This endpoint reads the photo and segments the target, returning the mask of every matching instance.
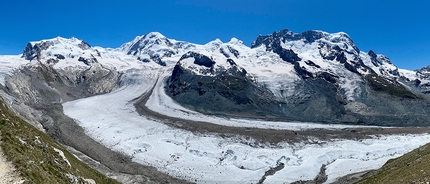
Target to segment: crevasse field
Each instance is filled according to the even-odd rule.
[[[213,135],[198,135],[188,131],[172,128],[152,118],[140,116],[134,106],[134,100],[151,89],[155,85],[153,92],[146,105],[150,109],[159,113],[184,119],[197,120],[202,120],[227,126],[235,126],[264,128],[288,130],[300,130],[314,128],[325,128],[332,129],[348,127],[340,125],[327,125],[308,123],[282,122],[270,122],[240,119],[225,119],[217,117],[208,116],[188,110],[177,104],[164,93],[163,82],[169,72],[160,70],[160,75],[156,77],[149,67],[143,65],[142,69],[127,70],[124,79],[124,86],[113,92],[106,94],[69,102],[63,104],[64,113],[73,118],[85,129],[86,133],[109,148],[129,156],[136,162],[154,167],[173,176],[199,183],[218,183],[228,181],[238,183],[254,183],[259,181],[267,170],[283,163],[286,167],[265,179],[266,183],[280,183],[314,179],[320,171],[321,165],[326,165],[327,183],[333,182],[339,177],[353,173],[381,167],[389,159],[400,156],[430,141],[430,136],[426,134],[418,135],[399,135],[381,136],[363,140],[333,140],[328,142],[320,141],[316,139],[312,140],[313,144],[300,143],[296,144],[280,143],[275,147],[263,144],[257,145],[247,144],[240,137],[234,138],[223,138]]]
[[[429,134],[411,134],[376,136],[366,139],[347,140],[337,139],[325,141],[310,136],[306,141],[293,143],[283,142],[272,145],[238,136],[225,138],[215,134],[196,133],[166,125],[162,120],[152,117],[140,116],[134,105],[142,95],[151,95],[145,105],[151,110],[170,117],[228,126],[292,131],[314,129],[332,129],[357,128],[357,126],[333,125],[298,122],[278,122],[209,116],[187,109],[174,102],[164,91],[164,83],[172,73],[173,68],[184,54],[191,50],[210,55],[215,61],[214,67],[223,70],[233,66],[226,62],[227,57],[220,52],[223,47],[225,51],[230,47],[243,54],[234,61],[243,66],[258,83],[266,86],[277,96],[290,95],[294,94],[293,85],[299,78],[293,64],[282,61],[280,57],[262,47],[251,49],[235,38],[226,44],[217,39],[202,46],[168,39],[158,33],[150,33],[125,44],[117,49],[94,47],[84,50],[78,46],[83,42],[75,38],[67,39],[59,37],[49,40],[54,45],[40,53],[41,58],[47,59],[59,54],[68,57],[49,67],[58,70],[88,69],[92,67],[76,59],[80,57],[92,58],[98,54],[99,63],[94,63],[95,67],[103,66],[121,73],[120,87],[112,92],[105,94],[63,103],[64,114],[76,120],[90,137],[111,149],[131,157],[135,162],[155,167],[159,170],[179,178],[198,183],[257,183],[265,177],[264,183],[286,183],[302,180],[314,180],[324,165],[328,176],[326,183],[330,183],[343,176],[354,173],[379,168],[389,159],[398,157],[430,141]],[[353,100],[359,92],[361,83],[356,74],[346,71],[343,65],[323,59],[316,44],[307,45],[301,42],[292,42],[281,46],[300,51],[300,57],[314,60],[321,68],[315,68],[316,72],[328,70],[340,77],[340,86],[345,92],[347,98]],[[50,65],[45,61],[27,61],[20,55],[16,56],[0,56],[0,84],[4,85],[7,77],[13,75],[14,69],[24,66]],[[171,44],[180,48],[175,55],[165,58],[168,67],[163,67],[153,62],[143,62],[126,52],[136,43],[142,44],[136,52],[144,59],[153,55],[164,55]],[[198,75],[204,75],[206,69],[194,63],[194,59],[183,59],[180,64],[186,69],[194,72]],[[380,75],[389,77],[393,66],[389,61],[381,64],[380,69],[374,68]],[[321,40],[329,45],[337,45],[344,46],[343,42],[334,43],[343,33],[328,35],[328,40]],[[267,177],[266,172],[282,164],[284,168]],[[399,70],[402,74],[415,81],[413,71]],[[364,64],[372,61],[361,52]],[[277,93],[286,88],[286,93]],[[352,41],[347,43],[352,47]]]

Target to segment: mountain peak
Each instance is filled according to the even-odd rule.
[[[23,56],[26,60],[39,59],[42,57],[42,52],[46,52],[46,51],[51,49],[52,51],[49,52],[62,52],[66,50],[86,50],[91,48],[91,46],[86,42],[82,40],[78,39],[74,37],[68,38],[64,38],[62,37],[58,36],[55,38],[38,41],[29,42],[26,47],[25,47],[23,52]]]
[[[205,43],[205,48],[210,51],[213,51],[219,48],[223,43],[219,38],[214,39],[216,40],[211,41],[206,44]]]
[[[237,45],[243,45],[243,41],[240,40],[234,37],[233,38],[232,37],[228,43],[230,44]]]
[[[141,36],[137,36],[135,39],[130,42],[121,45],[119,49],[126,52],[130,55],[138,55],[141,51],[143,49],[147,50],[155,46],[156,45],[164,47],[170,47],[174,46],[170,39],[166,38],[165,36],[158,32],[151,32],[149,33]]]
[[[163,38],[167,38],[159,32],[151,32],[143,36],[147,39],[152,39]]]

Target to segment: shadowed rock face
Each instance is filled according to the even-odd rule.
[[[330,36],[326,33],[318,31],[309,31],[299,34],[295,34],[288,30],[281,30],[270,35],[260,36],[253,43],[252,47],[257,47],[264,44],[267,51],[278,54],[281,59],[294,65],[294,70],[302,79],[295,84],[295,95],[281,98],[274,96],[272,92],[236,70],[230,69],[215,72],[212,76],[199,76],[190,69],[182,67],[180,61],[176,65],[170,78],[167,82],[166,92],[176,101],[189,108],[203,113],[232,116],[313,122],[355,124],[389,126],[428,126],[430,122],[430,103],[426,96],[410,90],[395,80],[379,76],[370,67],[365,65],[359,56],[360,52],[347,35],[341,34],[339,38],[330,38],[332,42],[339,43],[345,42],[350,45],[342,48],[318,40]],[[281,43],[285,40],[295,41],[304,39],[306,43],[318,42],[319,46],[321,56],[326,59],[344,64],[344,69],[361,77],[362,81],[358,88],[363,92],[353,101],[348,100],[339,84],[340,77],[326,72],[313,73],[298,62],[302,60],[293,50],[283,48]],[[380,55],[376,55],[372,50],[368,54],[373,65],[379,66],[385,63],[391,63],[387,57]],[[210,62],[209,58],[205,58],[203,63],[197,60],[194,64],[208,67],[212,67],[214,62]],[[308,60],[303,63],[316,68],[320,68],[315,62]],[[187,53],[183,58],[199,56],[199,53]],[[399,76],[398,69],[387,71],[394,76]],[[352,55],[353,60],[347,59],[346,54]],[[222,55],[226,55],[225,50],[221,50]],[[360,71],[364,71],[368,73],[364,76]],[[415,81],[417,87],[420,81]],[[425,85],[420,85],[422,90]]]
[[[400,78],[399,81],[412,86],[407,88],[396,80],[379,76],[371,67],[377,67],[390,62],[388,58],[371,51],[367,53],[371,66],[367,66],[360,57],[360,52],[349,37],[345,33],[340,33],[334,36],[321,31],[308,31],[298,34],[292,32],[288,30],[281,30],[270,35],[257,37],[256,41],[252,44],[253,48],[264,45],[267,52],[273,52],[286,62],[293,64],[294,71],[301,79],[294,82],[294,93],[286,97],[277,96],[263,85],[253,80],[247,71],[239,67],[234,60],[243,57],[239,51],[229,45],[220,49],[220,53],[227,57],[225,62],[231,65],[226,68],[215,68],[215,60],[197,50],[184,53],[173,70],[171,76],[166,85],[166,92],[176,101],[189,108],[203,113],[244,117],[317,122],[397,126],[425,126],[429,124],[430,105],[425,95],[429,85],[424,83],[419,80],[409,81]],[[112,69],[102,67],[94,57],[79,57],[78,61],[85,63],[89,67],[85,69],[80,68],[73,72],[53,69],[49,64],[58,62],[66,57],[57,54],[44,65],[33,68],[23,68],[15,75],[11,77],[6,87],[20,96],[26,104],[43,105],[62,102],[108,92],[118,87],[119,74]],[[282,45],[286,41],[300,41],[318,46],[320,56],[328,61],[339,63],[343,70],[348,71],[361,79],[356,97],[353,101],[347,98],[340,82],[344,76],[338,76],[328,71],[316,72],[309,67],[321,69],[318,62],[301,58],[297,50],[290,49]],[[188,42],[173,42],[159,34],[153,33],[147,35],[124,47],[129,47],[128,54],[134,55],[139,59],[140,54],[149,54],[151,58],[140,58],[146,62],[152,60],[161,62],[163,66],[161,58],[167,58],[179,52],[174,49],[192,48]],[[44,41],[26,46],[23,56],[27,59],[39,59],[40,52],[55,44],[49,41]],[[194,58],[193,64],[198,67],[187,68],[182,66],[181,61],[190,58]],[[152,48],[154,44],[163,45],[166,49],[152,53],[148,48]],[[427,69],[423,69],[418,72],[423,78],[430,76]],[[87,43],[83,42],[78,45],[83,50],[91,48]],[[401,76],[395,68],[387,72],[394,76]],[[199,68],[205,75],[198,75],[192,68]]]
[[[37,59],[37,60],[41,59],[41,52],[56,44],[52,41],[40,41],[42,42],[31,44],[33,43],[28,43],[24,49],[22,57],[26,59],[26,60],[30,60]],[[78,45],[79,48],[83,50],[87,50],[88,49],[92,47],[87,43],[83,41],[81,41]],[[58,55],[57,58],[60,59],[64,59],[65,57],[61,55]]]
[[[34,44],[28,43],[24,50],[23,55],[23,57],[27,60],[39,59],[40,55],[42,50],[45,50],[51,46],[54,45],[52,42],[48,41],[44,41],[44,42]]]
[[[216,63],[208,57],[204,55],[194,52],[188,52],[182,56],[180,60],[182,60],[188,58],[194,58],[194,64],[207,67],[207,68],[211,68]]]
[[[37,43],[29,43],[24,52],[23,57],[28,60],[37,59],[39,62],[34,62],[30,65],[22,66],[13,71],[12,75],[5,80],[5,86],[0,85],[1,89],[15,98],[13,103],[20,106],[16,111],[19,114],[28,114],[27,118],[41,124],[45,132],[59,142],[72,147],[80,151],[79,154],[83,154],[91,157],[90,161],[85,161],[100,171],[111,176],[119,176],[118,179],[122,182],[151,183],[188,183],[162,173],[153,167],[138,164],[132,161],[130,157],[113,151],[92,139],[85,134],[85,130],[76,123],[74,119],[70,118],[63,114],[62,103],[69,101],[107,93],[111,92],[119,87],[123,81],[122,74],[114,67],[110,65],[104,65],[98,61],[104,59],[96,49],[98,54],[88,54],[84,55],[84,52],[80,52],[82,55],[77,54],[73,57],[55,52],[57,50],[49,50],[52,45],[56,43],[56,40],[52,41],[44,41]],[[72,46],[62,42],[63,46],[81,49],[91,53],[90,45],[84,42],[77,42],[75,38]],[[70,66],[64,67],[56,67],[56,63],[66,60],[75,63]],[[48,50],[49,54],[43,53],[44,50]],[[74,65],[80,62],[85,64]]]
[[[414,94],[404,90],[404,86],[391,86],[400,93],[405,92],[402,97],[384,92],[380,89],[375,89],[374,82],[363,84],[362,88],[367,91],[358,102],[347,102],[336,83],[332,83],[337,79],[327,74],[322,74],[314,78],[306,78],[298,85],[295,95],[282,99],[274,96],[269,90],[257,85],[251,80],[237,72],[233,74],[226,72],[213,77],[205,76],[197,76],[177,65],[167,83],[166,92],[176,101],[190,109],[209,114],[256,118],[261,118],[281,120],[294,120],[298,121],[336,123],[387,126],[429,126],[430,103],[426,100],[415,96],[409,96]]]
[[[100,65],[94,65],[85,69],[81,68],[63,70],[61,69],[54,69],[50,64],[38,64],[38,65],[23,67],[13,73],[14,74],[6,80],[5,86],[7,90],[21,102],[36,109],[43,108],[68,101],[105,93],[112,91],[118,87],[119,76],[118,72],[112,69],[105,68]],[[44,125],[45,129],[50,129],[52,125],[52,121],[48,124]]]
[[[207,113],[233,115],[237,115],[238,113],[247,114],[251,117],[257,117],[266,115],[271,116],[272,113],[277,113],[268,111],[267,108],[276,108],[276,102],[270,99],[266,98],[271,96],[269,91],[255,85],[251,80],[246,77],[246,71],[234,66],[230,69],[222,72],[213,77],[205,76],[198,76],[185,69],[179,64],[175,66],[175,67],[167,85],[166,89],[177,101],[191,109],[202,111]],[[196,55],[191,53],[184,56],[186,58],[191,56],[197,58],[195,61],[197,65],[201,65],[209,67],[214,63],[210,58],[200,55]],[[229,62],[231,65],[235,65],[234,61],[230,59]],[[225,109],[222,111],[219,109]]]

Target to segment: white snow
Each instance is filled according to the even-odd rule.
[[[360,53],[360,57],[365,65],[369,67],[379,75],[382,76],[391,78],[398,77],[398,76],[393,75],[392,72],[396,70],[401,70],[396,67],[396,66],[391,63],[387,62],[388,60],[388,58],[382,55],[378,54],[376,58],[383,62],[381,63],[377,63],[376,67],[372,62],[370,56],[366,53],[361,51]]]
[[[400,74],[400,76],[403,76],[407,78],[412,81],[418,79],[419,77],[417,73],[417,72],[409,70],[403,69],[398,69],[398,70]]]
[[[339,32],[341,33],[329,34],[325,32],[326,36],[314,42],[310,43],[306,43],[304,39],[295,41],[288,40],[281,43],[281,46],[286,49],[290,49],[297,53],[298,57],[302,59],[300,62],[300,66],[305,67],[309,71],[313,73],[327,72],[331,74],[340,78],[340,83],[341,87],[344,91],[344,93],[349,101],[355,101],[356,98],[361,95],[362,91],[360,90],[363,79],[358,75],[345,69],[344,64],[339,62],[335,60],[333,61],[323,58],[322,55],[328,55],[333,49],[333,47],[337,46],[350,52],[345,54],[348,63],[354,60],[353,56],[348,53],[352,53],[357,54],[353,47],[351,42],[345,33]],[[310,66],[305,63],[307,61],[311,61],[320,67]],[[320,48],[322,43],[324,43],[324,48]]]
[[[317,142],[313,144],[303,144],[291,145],[287,143],[279,143],[276,148],[265,145],[244,144],[240,137],[234,138],[223,138],[212,135],[197,135],[190,132],[169,127],[150,118],[139,116],[135,110],[131,101],[152,87],[157,77],[149,68],[126,70],[126,77],[132,82],[118,90],[111,93],[70,102],[63,104],[65,114],[77,120],[79,124],[83,127],[88,135],[110,148],[130,156],[137,162],[153,166],[173,176],[200,183],[214,183],[225,182],[244,183],[257,182],[270,167],[274,167],[280,162],[284,163],[286,167],[272,176],[267,177],[266,183],[280,183],[312,179],[317,175],[322,164],[326,164],[330,182],[343,175],[380,167],[386,160],[396,157],[430,141],[430,137],[426,134],[420,135],[397,135],[377,137],[360,141],[348,140],[334,140],[330,142]],[[167,105],[165,112],[175,116],[178,112],[187,111],[159,93],[162,86],[158,85],[148,104],[163,104]],[[204,118],[212,122],[214,117],[206,117],[200,114],[194,114],[188,111],[188,119],[197,119]],[[223,120],[233,124],[248,123],[257,121],[231,119]],[[260,123],[270,124],[273,122],[266,122],[260,121]]]
[[[0,84],[4,86],[5,84],[5,79],[6,77],[11,75],[14,69],[19,68],[19,67],[28,63],[30,62],[26,60],[22,58],[21,59],[21,55],[9,55],[7,56],[0,56]]]
[[[227,44],[218,39],[204,45],[200,45],[168,39],[159,33],[154,32],[136,38],[117,49],[94,47],[83,50],[76,45],[82,42],[76,38],[69,39],[57,38],[51,39],[55,44],[47,50],[42,52],[43,59],[56,58],[55,54],[63,54],[66,58],[53,65],[55,69],[66,69],[89,66],[77,61],[78,57],[96,57],[103,67],[114,68],[123,73],[122,87],[110,93],[69,102],[63,104],[64,113],[77,121],[89,136],[111,149],[132,157],[133,161],[155,167],[161,171],[180,178],[199,183],[257,183],[266,171],[280,163],[285,163],[285,168],[266,178],[266,183],[285,183],[301,180],[312,180],[318,173],[322,165],[327,165],[328,183],[334,181],[339,177],[349,174],[366,170],[379,168],[389,159],[400,156],[430,141],[429,134],[413,135],[394,135],[375,137],[363,140],[333,140],[326,142],[310,137],[311,144],[300,143],[292,144],[282,142],[275,146],[263,144],[254,145],[253,140],[246,140],[241,137],[225,138],[209,134],[195,134],[186,130],[172,128],[153,118],[140,116],[134,107],[133,100],[149,90],[156,84],[152,95],[146,105],[149,109],[168,116],[197,121],[203,121],[226,126],[287,130],[303,130],[316,128],[335,129],[357,126],[333,125],[296,122],[273,122],[258,120],[223,118],[204,115],[187,109],[174,102],[164,91],[164,81],[182,55],[191,50],[205,55],[216,61],[214,69],[226,69],[233,67],[226,61],[227,57],[220,52],[222,48],[239,67],[246,70],[248,76],[256,81],[258,85],[264,86],[280,98],[293,95],[296,82],[301,78],[295,73],[293,65],[284,61],[277,55],[266,51],[264,46],[252,49],[244,45],[242,41],[232,38]],[[353,101],[356,96],[360,94],[359,87],[363,81],[359,76],[346,70],[341,64],[323,59],[318,51],[318,44],[308,44],[299,39],[298,41],[283,43],[282,47],[294,50],[303,59],[299,64],[314,72],[325,71],[340,77],[340,84],[349,100]],[[0,56],[0,83],[4,86],[4,79],[17,67],[30,63],[19,56]],[[331,47],[335,45],[347,49],[352,53],[356,53],[345,33],[326,35],[325,41]],[[148,58],[152,55],[162,55],[170,50],[174,55],[164,58],[168,67],[164,68],[154,63],[145,63],[138,61],[137,57]],[[137,43],[146,48],[137,52],[134,57],[124,52]],[[184,67],[201,67],[193,64],[194,59],[186,59],[181,61]],[[413,78],[414,72],[399,69],[400,74]],[[397,69],[385,62],[382,67],[386,71]],[[321,68],[306,65],[305,60],[311,60]],[[359,53],[366,63],[371,62],[365,53]],[[230,49],[238,50],[237,58]],[[144,44],[144,40],[160,44]],[[352,55],[346,54],[348,60],[353,59]],[[200,71],[199,75],[212,75]],[[193,71],[198,72],[205,68]]]
[[[161,114],[167,115],[171,117],[175,117],[188,120],[209,122],[220,125],[236,127],[242,127],[257,128],[270,129],[293,130],[303,130],[317,128],[331,129],[354,128],[358,128],[363,126],[346,125],[328,124],[321,124],[301,122],[281,122],[252,120],[248,119],[225,118],[214,116],[210,116],[199,113],[185,108],[181,106],[172,99],[165,93],[164,86],[166,77],[172,72],[168,70],[163,72],[159,72],[160,77],[154,89],[153,93],[150,97],[146,105],[150,109]]]

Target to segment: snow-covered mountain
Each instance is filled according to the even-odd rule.
[[[88,69],[102,72],[101,76],[109,72],[120,73],[137,65],[147,65],[153,67],[154,75],[162,68],[173,70],[166,86],[166,91],[174,100],[190,109],[212,114],[258,118],[265,118],[320,122],[389,125],[407,125],[405,118],[420,117],[418,122],[409,122],[416,125],[428,122],[428,111],[416,110],[427,106],[427,96],[430,76],[425,68],[415,71],[399,69],[386,57],[371,50],[367,52],[360,51],[347,34],[342,32],[332,34],[321,31],[308,31],[298,34],[286,29],[267,35],[259,35],[250,48],[234,37],[227,44],[218,39],[202,45],[167,38],[156,31],[140,36],[116,49],[109,49],[98,47],[92,47],[84,41],[74,38],[67,39],[59,37],[52,39],[28,43],[21,58],[31,61],[38,61],[62,70]],[[93,83],[91,93],[100,92],[107,92],[118,87],[120,79],[119,75],[109,83],[114,85]],[[66,80],[75,85],[91,78],[92,74],[76,75],[77,72],[63,72]],[[212,103],[200,103],[203,101]]]
[[[94,46],[76,38],[56,38],[28,43],[21,56],[0,56],[0,76],[2,95],[25,119],[40,122],[46,132],[60,141],[97,158],[103,163],[112,164],[110,159],[114,158],[121,162],[121,157],[91,153],[104,148],[87,149],[88,142],[94,141],[112,150],[119,151],[139,163],[156,167],[166,173],[189,181],[208,182],[218,181],[226,173],[243,176],[237,182],[257,182],[268,169],[282,167],[299,167],[304,173],[297,171],[296,175],[281,181],[294,181],[302,179],[312,179],[320,170],[321,165],[328,165],[329,181],[352,172],[342,171],[340,175],[336,169],[343,168],[359,171],[377,167],[368,163],[375,159],[379,165],[386,160],[416,147],[428,140],[424,137],[389,137],[382,141],[369,140],[366,144],[342,140],[329,143],[325,147],[301,145],[294,147],[285,142],[279,141],[276,148],[265,145],[242,144],[246,141],[237,136],[233,138],[200,133],[190,133],[179,121],[207,122],[221,126],[247,128],[242,132],[249,132],[254,129],[302,130],[318,127],[338,129],[360,125],[399,126],[428,126],[430,121],[429,96],[430,92],[430,71],[428,67],[414,71],[399,69],[385,56],[371,51],[361,51],[346,33],[329,33],[321,31],[310,31],[295,33],[289,30],[281,30],[269,35],[259,35],[249,48],[236,38],[224,43],[218,39],[203,45],[170,39],[156,32],[140,36],[118,48],[105,48]],[[364,164],[364,166],[339,166],[337,160],[347,158]],[[371,149],[368,153],[345,146],[338,152],[329,151],[336,148],[337,143],[344,145],[353,144],[363,149]],[[147,108],[153,111],[151,116],[139,116],[135,107]],[[268,181],[280,181],[280,174],[268,177]],[[134,172],[132,167],[120,166],[130,174]],[[170,116],[173,125],[164,125],[170,120],[159,120]],[[388,142],[398,139],[404,141],[392,145]],[[403,147],[411,141],[415,143],[410,147]],[[79,126],[71,126],[74,119]],[[280,173],[286,173],[289,169],[281,169]],[[323,124],[349,124],[335,126]]]
[[[154,76],[161,69],[172,71],[166,85],[166,92],[177,102],[190,109],[209,114],[226,115],[240,117],[262,118],[335,123],[391,125],[401,126],[426,124],[429,119],[426,109],[430,81],[427,68],[415,71],[399,69],[385,56],[371,50],[367,52],[361,51],[347,34],[342,32],[332,34],[321,31],[308,31],[298,34],[286,29],[267,35],[259,35],[250,48],[234,37],[227,44],[218,39],[202,45],[167,38],[156,31],[140,36],[116,49],[93,47],[81,40],[74,38],[67,39],[59,37],[52,39],[28,43],[21,58],[31,62],[37,61],[51,67],[56,71],[64,71],[58,77],[70,87],[76,88],[89,85],[91,94],[108,92],[120,87],[121,73],[138,65],[146,65],[152,67]],[[108,82],[100,83],[93,76],[99,76],[101,80],[107,73],[114,74]],[[9,83],[12,89],[24,94],[31,94],[23,91],[13,83]],[[408,122],[407,119],[419,117],[417,121]],[[93,73],[79,74],[90,69]]]

